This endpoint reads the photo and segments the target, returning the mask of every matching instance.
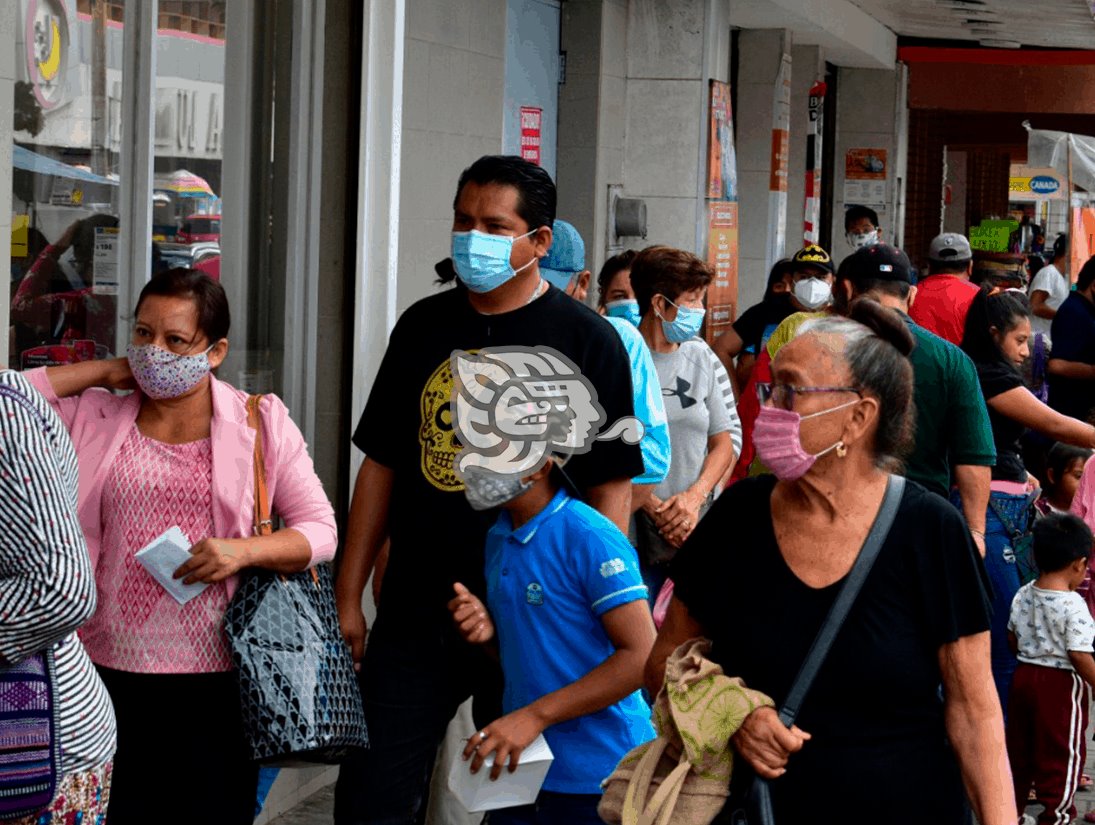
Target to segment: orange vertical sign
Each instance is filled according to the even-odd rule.
[[[707,303],[708,311],[706,327],[706,340],[711,343],[734,322],[736,314],[736,304],[738,285],[738,203],[728,201],[713,201],[708,203],[708,249],[707,260],[714,272],[714,279],[708,288]]]

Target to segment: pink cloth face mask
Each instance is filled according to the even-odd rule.
[[[844,443],[839,441],[817,454],[810,454],[803,449],[800,438],[800,421],[834,412],[856,404],[858,400],[804,416],[794,411],[770,406],[762,406],[756,419],[752,439],[759,458],[780,481],[794,481],[805,475],[818,459]]]
[[[203,352],[191,355],[179,355],[150,344],[138,345],[130,343],[127,348],[127,356],[133,376],[141,390],[149,398],[160,400],[179,397],[194,388],[212,370],[207,355],[215,345],[212,345]]]

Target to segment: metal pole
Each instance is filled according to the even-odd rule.
[[[92,43],[91,66],[92,116],[91,169],[97,175],[106,176],[111,172],[107,146],[108,125],[107,120],[106,70],[107,66],[106,29],[108,9],[106,0],[92,0]]]
[[[1072,202],[1073,182],[1072,135],[1070,134],[1066,137],[1067,157],[1067,231],[1071,241],[1073,233],[1073,211]],[[1072,280],[1071,252],[1072,244],[1070,241],[1069,247],[1070,251],[1065,263],[1067,271],[1066,273],[1070,281]]]

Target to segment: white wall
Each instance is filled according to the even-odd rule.
[[[500,153],[502,139],[506,21],[506,0],[408,0],[406,13],[399,252],[400,258],[397,308],[400,312],[435,290],[433,265],[449,255],[453,197],[460,172],[481,155]]]

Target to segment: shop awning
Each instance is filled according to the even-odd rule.
[[[1028,130],[1028,151],[1027,166],[1052,167],[1058,172],[1063,180],[1069,180],[1069,156],[1071,153],[1071,184],[1090,192],[1095,192],[1095,137],[1055,131],[1032,129],[1028,123],[1023,124]]]
[[[15,143],[12,156],[14,168],[20,169],[43,175],[49,175],[69,178],[85,182],[116,186],[119,181],[95,174],[32,151]]]

